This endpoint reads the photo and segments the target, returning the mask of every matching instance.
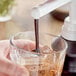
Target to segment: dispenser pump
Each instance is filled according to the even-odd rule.
[[[62,28],[62,33],[61,34],[62,36],[66,41],[68,45],[67,52],[64,65],[63,72],[62,76],[68,76],[66,75],[71,76],[76,76],[76,0],[71,0],[70,6],[69,15],[65,20],[64,24]]]
[[[43,3],[37,6],[32,9],[32,13],[31,14],[34,19],[38,19],[42,17],[55,10],[55,9],[60,7],[70,2],[70,0],[48,0]]]
[[[62,34],[61,32],[62,37],[63,37],[68,40],[75,41],[76,41],[76,0],[71,0],[70,6],[69,10],[70,8],[69,15],[65,20],[62,30]]]

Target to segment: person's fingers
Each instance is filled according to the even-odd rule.
[[[0,72],[1,72],[10,76],[29,76],[29,73],[27,69],[23,67],[13,63],[8,60],[4,59],[0,59]]]
[[[29,51],[35,50],[35,45],[36,47],[35,42],[35,41],[28,40],[21,39],[13,41],[13,44],[20,48],[21,48],[25,50],[29,50],[27,51],[31,50]],[[40,48],[41,47],[43,46],[39,44]]]
[[[8,76],[8,75],[0,72],[0,76]]]
[[[9,40],[3,40],[1,41],[0,42],[0,51],[1,55],[0,56],[3,55],[6,57],[8,54],[10,50],[9,51],[10,46],[9,48],[10,43],[9,45]]]
[[[35,48],[35,42],[30,40],[18,39],[20,40],[14,40],[16,41],[12,42],[20,48],[23,48],[25,50],[34,50]],[[10,47],[11,45],[9,41],[10,40],[4,40],[0,41],[0,53],[3,54],[5,55],[3,56],[7,56],[11,49]],[[41,48],[41,45],[40,46]]]
[[[15,42],[15,46],[16,45],[19,47],[25,49],[26,50],[30,49],[28,50],[33,50],[35,47],[35,42],[30,40],[18,39],[20,40],[15,40],[14,44]],[[10,40],[4,40],[0,41],[0,51],[1,55],[4,55],[6,57],[9,53],[11,49],[10,47],[11,45],[9,41]]]
[[[24,49],[25,50],[31,50],[35,49],[35,42],[30,40],[18,39],[20,40],[17,40],[13,41],[13,44],[20,48]]]

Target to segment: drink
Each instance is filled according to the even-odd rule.
[[[36,67],[32,65],[31,66],[27,65],[28,66],[24,66],[29,69],[31,68],[33,69],[29,70],[30,72],[29,71],[30,75],[31,76],[56,76],[57,74],[56,75],[56,70],[53,70],[52,68],[52,70],[48,68],[49,69],[46,69],[42,68],[44,69],[40,68],[40,65],[37,71],[35,68]],[[34,68],[32,68],[33,66]]]
[[[66,57],[64,67],[62,76],[76,76],[76,41],[74,41],[66,40],[68,44],[67,54]]]
[[[34,55],[30,54],[30,56],[28,52],[26,55],[27,56],[23,56],[25,54],[22,55],[23,57],[19,57],[18,62],[18,64],[25,66],[28,70],[30,74],[30,76],[61,76],[62,71],[63,67],[64,59],[65,55],[64,57],[65,53],[66,52],[60,52],[58,53],[52,50],[51,50],[45,54],[44,53],[45,51],[40,54],[41,55],[36,55],[32,54]],[[48,50],[44,48],[47,48],[45,47],[40,50],[42,51],[42,49],[44,50]]]
[[[35,43],[35,35],[34,33],[36,32],[29,31],[27,32],[22,32],[18,33],[13,37],[12,37],[10,42],[11,46],[11,50],[12,49],[10,53],[10,57],[12,61],[16,63],[24,66],[29,70],[30,76],[61,76],[61,74],[62,70],[65,57],[66,49],[67,49],[67,45],[65,41],[60,36],[60,38],[57,36],[46,34],[47,33],[41,34],[41,32],[39,37],[41,38],[39,38],[40,40],[39,52],[36,52],[30,51],[36,49],[34,46],[32,49],[31,45],[26,44],[27,42],[31,40],[31,42]],[[20,43],[20,41],[25,44],[23,46],[19,46],[15,43]],[[17,45],[17,49],[16,47]]]
[[[29,69],[30,76],[60,76],[62,71],[62,68],[60,72],[57,68],[49,68],[51,67],[47,68],[41,68],[41,66],[39,66],[38,70],[34,68],[38,66],[34,65],[35,66],[31,65],[26,65],[25,67]],[[45,66],[44,65],[44,67],[45,67]],[[30,70],[30,68],[31,68],[31,69]]]
[[[60,62],[60,64],[59,63],[56,63],[56,62],[54,63],[53,61],[47,60],[48,58],[46,58],[44,59],[43,57],[42,59],[40,58],[40,59],[36,58],[36,62],[33,61],[32,58],[29,58],[29,60],[26,60],[27,63],[24,63],[25,59],[24,60],[23,62],[21,62],[21,64],[19,64],[25,66],[28,70],[30,74],[30,76],[60,76],[61,75],[62,69],[63,68],[63,62],[62,63],[60,61],[57,61],[57,62]],[[50,58],[50,57],[49,57]],[[31,59],[31,60],[30,60]],[[34,59],[35,60],[35,59]],[[39,61],[38,60],[39,60]],[[23,63],[24,63],[24,64]]]

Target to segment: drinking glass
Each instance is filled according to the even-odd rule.
[[[56,36],[48,33],[39,33],[39,50],[41,51],[37,52],[34,50],[36,50],[35,47],[35,35],[33,31],[29,31],[25,32],[21,32],[16,34],[10,38],[10,43],[11,47],[10,56],[11,60],[15,63],[23,66],[28,69],[28,70],[30,74],[30,76],[61,76],[61,73],[62,71],[65,58],[67,46],[67,44],[64,39],[63,40],[60,36]]]

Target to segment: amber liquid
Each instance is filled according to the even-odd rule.
[[[66,40],[68,44],[67,54],[65,60],[63,71],[62,76],[76,76],[76,41],[72,41]]]
[[[41,65],[42,66],[38,65],[40,66],[37,65],[26,65],[25,67],[29,70],[30,76],[61,76],[61,73],[62,69],[60,70],[57,69],[59,68],[49,68],[51,67],[47,68],[48,67],[44,68],[46,67]]]

